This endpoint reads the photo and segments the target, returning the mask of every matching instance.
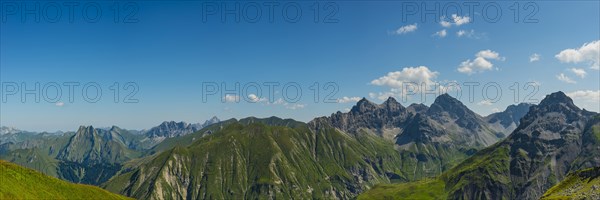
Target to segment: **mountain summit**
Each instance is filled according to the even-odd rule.
[[[596,148],[600,142],[598,137],[600,125],[598,114],[585,111],[580,109],[573,104],[571,99],[561,92],[557,92],[546,96],[539,105],[533,105],[522,119],[520,124],[507,139],[487,149],[483,150],[448,172],[444,178],[447,182],[446,187],[458,189],[451,192],[449,198],[463,198],[470,199],[474,198],[509,199],[538,199],[547,190],[572,171],[596,166],[600,166],[600,149]],[[493,159],[488,158],[493,155]]]
[[[352,137],[358,137],[364,133],[381,137],[394,144],[398,150],[404,153],[404,162],[408,165],[421,166],[408,175],[409,179],[417,179],[425,177],[438,175],[456,163],[467,157],[477,150],[488,146],[503,138],[504,134],[498,135],[487,124],[481,117],[470,110],[458,100],[446,94],[437,97],[434,103],[429,107],[422,104],[414,104],[406,108],[394,99],[390,97],[379,105],[371,102],[365,98],[361,99],[348,113],[337,112],[328,117],[317,118],[310,123],[317,124],[325,123],[342,131]]]
[[[539,199],[544,192],[560,181],[565,179],[569,173],[588,168],[600,166],[600,115],[580,109],[573,104],[571,99],[561,92],[557,92],[546,96],[539,105],[523,105],[507,108],[504,114],[513,117],[529,106],[528,112],[522,118],[517,128],[505,139],[495,144],[481,150],[471,157],[445,172],[437,179],[398,185],[397,187],[390,186],[375,188],[361,196],[365,198],[376,196],[383,197],[392,197],[399,194],[406,194],[404,198],[423,198],[415,195],[429,195],[433,199]],[[561,184],[572,188],[564,191],[568,194],[581,189],[580,184],[573,184],[572,177]],[[555,188],[554,191],[560,190],[563,188]],[[509,117],[508,121],[515,121]]]

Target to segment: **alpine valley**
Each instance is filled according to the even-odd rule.
[[[35,133],[2,126],[0,137],[0,166],[3,170],[0,188],[0,198],[23,199],[46,197],[65,198],[87,198],[118,199],[122,198],[151,199],[434,199],[600,199],[600,114],[578,108],[564,92],[556,92],[546,96],[538,105],[524,103],[508,106],[504,111],[482,116],[472,111],[457,99],[447,94],[439,95],[431,105],[412,104],[405,107],[391,97],[379,105],[363,98],[347,112],[338,112],[306,122],[274,117],[219,120],[216,116],[203,123],[165,122],[147,130],[128,130],[115,126],[104,128],[82,126],[73,132]],[[27,188],[45,188],[42,194]],[[26,178],[27,186],[21,185]]]

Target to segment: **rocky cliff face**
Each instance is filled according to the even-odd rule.
[[[528,112],[520,121],[519,125],[510,136],[502,141],[483,149],[433,180],[413,182],[408,184],[388,185],[384,187],[376,187],[358,198],[368,199],[372,197],[393,198],[398,194],[403,194],[407,198],[418,198],[429,197],[433,199],[539,199],[543,193],[558,182],[563,181],[559,187],[549,191],[548,195],[569,194],[561,198],[595,198],[592,191],[580,184],[570,184],[582,178],[566,178],[567,174],[580,169],[600,166],[600,115],[580,109],[574,105],[571,99],[561,92],[557,92],[546,96],[538,106],[531,106]],[[597,179],[588,176],[585,181],[597,181]],[[430,130],[421,128],[419,132],[429,132]],[[425,137],[421,141],[430,142],[430,138]],[[429,188],[437,188],[435,192],[429,191]],[[589,192],[584,195],[581,191]],[[424,123],[424,119],[417,122]],[[574,188],[565,190],[560,188]]]
[[[493,144],[503,138],[502,135],[496,135],[487,124],[482,117],[472,111],[459,101],[447,94],[439,95],[427,111],[427,115],[434,121],[438,123],[442,127],[444,127],[451,136],[454,137],[451,141],[454,143],[461,144],[476,148],[482,148]]]
[[[483,118],[469,109],[459,101],[446,93],[437,97],[433,104],[429,107],[422,104],[413,104],[407,108],[404,107],[393,98],[391,97],[379,105],[373,103],[363,98],[347,113],[338,112],[333,114],[329,117],[325,118],[332,126],[348,133],[355,133],[362,129],[390,140],[407,139],[405,133],[410,135],[415,133],[406,132],[405,130],[409,125],[414,126],[417,119],[423,122],[419,125],[428,126],[424,129],[429,129],[428,134],[435,137],[445,135],[449,138],[455,136],[459,141],[444,140],[449,142],[458,143],[476,148],[480,148],[488,146],[498,141],[504,135],[498,135],[491,129]],[[415,119],[418,114],[420,116]]]
[[[437,97],[434,103],[429,107],[422,104],[413,104],[407,108],[404,107],[393,98],[389,98],[381,104],[377,105],[363,98],[347,113],[336,112],[329,117],[324,117],[313,120],[329,124],[352,137],[358,133],[372,134],[395,143],[395,148],[402,154],[403,167],[412,173],[407,174],[408,180],[416,180],[426,177],[430,177],[438,175],[474,153],[478,150],[494,143],[501,139],[503,135],[497,135],[480,116],[470,110],[462,103],[449,95],[445,94]]]
[[[162,123],[159,126],[152,128],[146,132],[146,136],[153,138],[157,137],[168,138],[176,137],[189,134],[199,130],[198,128],[192,125],[185,122],[178,122],[170,121],[168,122],[166,121]]]
[[[445,177],[447,184],[446,188],[453,188],[449,198],[464,199],[480,198],[537,199],[548,189],[566,176],[571,171],[584,167],[599,166],[598,159],[591,155],[598,155],[599,150],[591,145],[596,143],[596,139],[584,141],[584,138],[595,138],[593,128],[599,125],[597,121],[593,116],[598,114],[582,110],[575,106],[570,98],[560,91],[549,95],[537,106],[532,106],[529,111],[523,118],[517,129],[505,140],[500,143],[478,153],[447,173]],[[499,161],[495,164],[490,159]],[[481,160],[489,160],[486,162],[478,162]],[[484,159],[493,154],[492,158]]]
[[[507,107],[504,111],[495,113],[489,115],[484,118],[488,123],[492,129],[494,129],[498,133],[502,134],[507,135],[511,133],[517,128],[520,123],[520,119],[529,111],[529,108],[534,104],[522,103],[516,105],[511,105]]]
[[[402,129],[407,120],[411,114],[399,103],[395,99],[390,97],[383,103],[379,105],[369,101],[365,98],[362,99],[347,113],[338,112],[333,114],[329,117],[327,119],[331,125],[347,133],[355,133],[360,129],[370,130],[379,135],[390,139],[399,133],[398,130],[394,131],[394,129]]]
[[[118,127],[112,127],[110,130],[96,129],[91,126],[81,126],[77,132],[69,139],[65,146],[61,148],[56,158],[58,161],[57,169],[59,177],[73,182],[80,183],[93,184],[97,185],[106,181],[120,170],[122,163],[137,157],[141,154],[128,148],[128,142]]]

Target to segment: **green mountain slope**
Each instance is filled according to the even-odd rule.
[[[595,167],[570,173],[565,179],[558,184],[548,190],[542,197],[542,199],[600,199],[600,167]]]
[[[81,126],[77,132],[73,133],[68,133],[58,136],[40,137],[34,138],[17,143],[7,143],[0,146],[3,150],[0,153],[0,158],[41,172],[45,174],[73,182],[97,185],[107,180],[120,170],[122,163],[141,156],[141,150],[137,150],[136,148],[143,145],[136,136],[116,127],[106,130],[90,127]]]
[[[573,104],[571,99],[561,92],[557,92],[547,96],[538,106],[533,106],[527,114],[521,120],[519,127],[506,139],[478,152],[455,167],[443,173],[436,181],[442,182],[436,186],[443,188],[441,196],[450,199],[539,199],[546,190],[565,178],[568,173],[581,169],[600,166],[598,155],[600,154],[599,144],[600,116],[594,113],[579,109]],[[408,193],[411,188],[406,183],[382,189],[378,187],[362,195],[361,197],[380,197],[391,196],[395,193]],[[427,183],[417,183],[411,183],[417,188],[427,187]]]
[[[405,172],[398,170],[401,165],[399,153],[393,149],[393,143],[369,134],[361,134],[355,137],[339,132],[325,124],[315,124],[309,125],[299,122],[272,118],[264,119],[248,118],[229,124],[208,136],[198,138],[190,146],[184,147],[179,146],[167,151],[139,160],[103,185],[108,190],[141,199],[156,198],[170,199],[181,198],[203,199],[208,198],[225,199],[284,198],[352,198],[377,183],[389,183],[393,181],[405,181]]]
[[[33,170],[29,169],[1,160],[0,161],[0,199],[129,199],[129,198],[114,194],[96,187],[92,186],[69,183],[56,178],[47,176]]]
[[[357,199],[362,200],[382,199],[391,200],[395,200],[416,199],[420,200],[427,199],[447,199],[447,194],[445,191],[445,186],[444,182],[438,179],[425,179],[423,180],[401,184],[379,184],[375,186],[367,192],[360,195]]]

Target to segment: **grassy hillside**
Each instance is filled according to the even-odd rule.
[[[302,199],[313,198],[351,198],[364,191],[376,183],[389,183],[394,180],[406,180],[399,168],[401,162],[399,153],[393,149],[393,144],[376,136],[365,134],[353,137],[324,126],[313,132],[305,123],[290,123],[273,119],[262,121],[251,119],[229,124],[211,135],[197,139],[189,146],[184,147],[180,146],[144,159],[137,160],[135,164],[107,182],[104,187],[109,190],[137,198],[166,198],[170,199],[183,198],[249,199],[262,198]],[[264,123],[280,125],[271,126]]]
[[[427,179],[419,181],[407,183],[377,185],[370,190],[360,195],[358,199],[446,199],[451,194],[464,194],[469,196],[462,197],[469,200],[471,196],[476,196],[477,199],[484,199],[489,197],[482,193],[476,194],[468,194],[471,189],[478,188],[497,187],[510,182],[508,172],[508,149],[497,144],[489,148],[484,149],[455,167],[442,174],[441,176],[434,179]],[[495,197],[494,199],[501,199]]]
[[[543,195],[542,199],[600,199],[600,167],[593,168],[582,170],[572,173],[564,180],[550,189]]]
[[[445,191],[445,186],[444,182],[437,179],[426,179],[424,180],[402,184],[381,184],[377,185],[367,192],[361,195],[356,199],[360,200],[383,199],[389,200],[396,199],[400,200],[403,199],[446,199],[447,195]]]
[[[0,160],[0,199],[128,199],[128,198],[103,190],[94,186],[75,184],[60,180],[54,177],[50,177],[30,169],[19,166],[15,164]]]

